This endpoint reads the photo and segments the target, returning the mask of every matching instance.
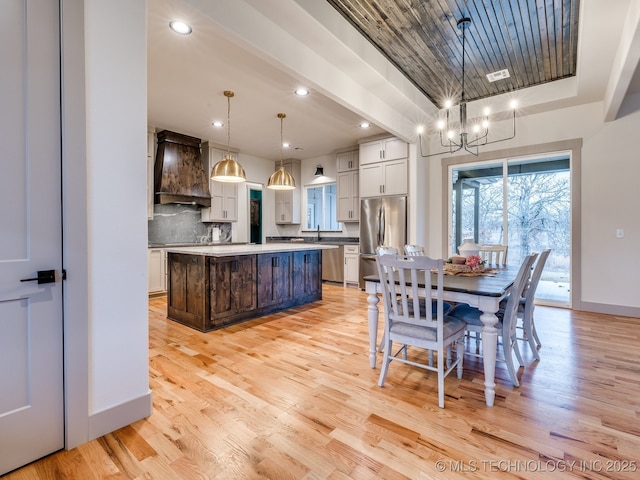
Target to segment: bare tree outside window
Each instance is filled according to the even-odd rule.
[[[516,265],[530,252],[538,252],[550,247],[552,252],[547,262],[542,279],[558,288],[549,290],[550,294],[568,300],[570,260],[570,176],[568,158],[557,158],[507,163],[503,162],[489,165],[464,165],[454,170],[452,221],[453,252],[464,238],[473,238],[476,242],[486,244],[501,244],[506,242],[509,247],[508,263]],[[508,172],[505,183],[502,176],[506,168]],[[503,213],[506,209],[506,223]],[[506,203],[504,192],[506,187]]]

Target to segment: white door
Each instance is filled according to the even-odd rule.
[[[0,106],[0,143],[2,150],[0,159],[0,475],[64,447],[62,316],[62,286],[60,275],[62,262],[61,217],[61,180],[59,39],[58,2],[47,0],[3,0],[0,18]],[[38,277],[38,271],[54,270],[54,284],[28,280]]]

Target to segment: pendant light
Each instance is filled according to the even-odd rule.
[[[224,95],[226,96],[228,101],[227,120],[227,151],[224,156],[223,160],[216,163],[212,169],[211,174],[211,179],[219,182],[238,183],[246,181],[246,174],[243,168],[232,156],[230,150],[230,98],[234,96],[234,92],[230,91],[224,91]]]
[[[285,170],[283,162],[283,120],[287,115],[283,113],[278,113],[277,116],[280,120],[280,166],[277,171],[272,174],[269,179],[267,184],[267,188],[278,190],[293,190],[296,188],[293,176]]]

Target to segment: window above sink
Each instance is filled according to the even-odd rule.
[[[337,221],[337,189],[335,181],[330,183],[309,185],[304,187],[306,212],[303,228],[306,231],[315,231],[319,230],[324,232],[331,231],[342,231],[342,223]]]

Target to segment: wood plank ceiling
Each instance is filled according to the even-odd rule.
[[[326,0],[357,29],[439,108],[443,108],[446,99],[453,99],[453,104],[459,103],[462,89],[462,32],[457,26],[458,20],[464,17],[471,18],[471,23],[466,29],[464,93],[467,102],[573,76],[576,72],[579,6],[578,0]],[[507,69],[510,76],[490,83],[485,75]]]

